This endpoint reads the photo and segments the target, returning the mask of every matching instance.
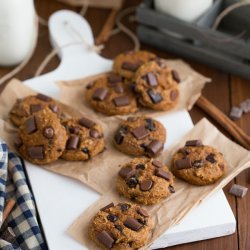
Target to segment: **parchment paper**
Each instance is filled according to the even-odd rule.
[[[165,60],[161,59],[170,67],[176,70],[179,74],[181,79],[180,88],[180,100],[177,106],[172,112],[179,109],[185,109],[190,110],[201,94],[201,92],[206,83],[210,81],[210,79],[205,77],[192,69],[190,66],[181,60]],[[109,119],[109,117],[100,113],[98,113],[91,108],[85,98],[86,84],[102,76],[109,74],[109,72],[105,73],[82,79],[71,81],[62,81],[58,83],[60,88],[60,99],[62,102],[92,115],[92,117],[100,118],[105,119]],[[134,115],[143,114],[149,114],[154,117],[167,114],[167,111],[158,111],[158,112],[147,109],[141,109]]]
[[[176,225],[189,212],[206,198],[222,188],[243,170],[250,167],[250,152],[228,139],[221,133],[206,119],[202,119],[194,128],[175,145],[170,148],[169,151],[164,152],[162,158],[170,167],[173,154],[181,147],[186,143],[184,142],[190,139],[201,139],[205,145],[210,145],[215,147],[223,153],[225,159],[228,164],[228,170],[226,175],[215,184],[201,187],[189,184],[176,178],[175,188],[176,192],[164,201],[157,205],[147,207],[152,217],[153,225],[153,230],[148,244],[142,249],[149,249],[149,246],[170,227]],[[114,188],[112,190],[105,194],[96,202],[82,213],[71,226],[68,230],[68,233],[74,238],[89,249],[94,250],[99,249],[88,237],[88,227],[91,219],[99,209],[112,202],[117,203],[126,200],[118,195]]]

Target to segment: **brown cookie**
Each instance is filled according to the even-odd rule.
[[[99,211],[94,217],[91,222],[89,229],[89,236],[97,245],[103,249],[122,250],[134,250],[144,246],[147,242],[152,229],[152,225],[150,217],[147,211],[139,206],[134,204],[128,203],[120,203],[115,206],[112,202]]]
[[[126,121],[122,121],[119,126],[115,134],[114,139],[114,143],[117,149],[126,154],[138,156],[145,155],[153,158],[159,155],[163,149],[166,138],[166,131],[163,125],[159,122],[151,118],[146,117],[142,116],[140,117],[129,117]]]
[[[62,122],[63,126],[67,129],[68,138],[65,149],[61,157],[62,158],[69,161],[81,161],[88,160],[92,158],[98,154],[104,151],[105,145],[102,129],[100,125],[86,118],[83,117],[79,119],[68,119]]]
[[[226,170],[226,163],[221,153],[213,147],[202,145],[202,142],[199,140],[193,140],[191,141],[187,141],[185,147],[181,148],[175,153],[173,157],[172,172],[178,177],[192,184],[197,185],[206,185],[215,183],[219,179],[225,174]]]
[[[135,90],[139,95],[138,99],[141,105],[148,108],[155,110],[170,110],[174,108],[178,103],[180,94],[179,89],[178,83],[175,79],[173,72],[177,73],[165,65],[160,66],[158,63],[153,61],[154,62],[149,62],[141,66],[137,71],[135,75]]]
[[[65,128],[61,125],[60,121],[55,113],[48,108],[47,108],[36,112],[36,113],[28,117],[19,128],[19,136],[15,143],[18,151],[22,157],[31,162],[38,165],[47,164],[52,162],[58,159],[62,154],[67,140],[67,136]]]
[[[124,83],[124,79],[120,76],[112,74],[108,75],[110,76],[100,78],[95,81],[87,86],[86,93],[86,98],[90,105],[97,111],[107,115],[122,115],[129,114],[133,113],[137,111],[137,104],[135,96],[133,92],[129,86]]]
[[[22,99],[18,99],[15,104],[11,109],[9,117],[11,121],[15,126],[19,127],[26,119],[26,118],[35,113],[45,108],[49,108],[49,109],[60,117],[61,113],[61,110],[59,106],[52,98],[42,94],[38,94],[33,96],[28,96]]]
[[[149,61],[154,60],[156,59],[156,55],[152,53],[145,51],[129,51],[118,55],[114,60],[113,67],[113,71],[118,74],[128,79],[132,79],[133,78],[136,71],[141,65]]]
[[[131,161],[122,166],[118,174],[116,186],[119,193],[124,196],[145,205],[150,205],[158,203],[170,195],[170,194],[175,192],[173,184],[174,184],[174,178],[171,172],[169,171],[167,166],[160,162],[160,161],[144,157],[139,158],[135,158]]]

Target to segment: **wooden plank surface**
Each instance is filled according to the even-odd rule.
[[[241,185],[246,186],[250,189],[250,169],[239,175],[238,177],[224,188],[225,193],[232,209],[237,219],[238,224],[236,234],[215,239],[166,248],[172,250],[189,250],[193,249],[204,250],[219,250],[223,249],[230,250],[250,250],[250,191],[245,198],[241,199],[235,198],[227,193],[232,183],[236,183]],[[209,67],[190,61],[188,61],[194,69],[213,79],[204,89],[203,94],[206,98],[212,102],[224,112],[228,114],[232,105],[237,105],[246,98],[250,98],[250,82],[237,77],[231,76]],[[38,44],[34,55],[26,68],[16,76],[22,80],[33,77],[36,70],[40,62],[44,59],[45,55],[51,51],[51,47],[48,38],[48,31],[46,27],[40,27]],[[105,43],[105,47],[102,53],[103,57],[111,58],[115,57],[118,53],[128,50],[133,49],[133,45],[130,39],[121,32],[117,35],[112,37]],[[89,22],[93,30],[94,36],[97,37],[111,10],[104,9],[90,8],[87,12],[85,17]],[[54,11],[62,9],[70,9],[76,11],[81,10],[53,0],[45,0],[41,1],[35,0],[36,8],[39,15],[46,20]],[[198,122],[201,118],[205,116],[223,132],[227,135],[219,125],[214,120],[206,116],[199,108],[195,107],[190,112],[194,123]],[[240,120],[236,122],[246,133],[250,135],[250,113],[242,116]],[[142,45],[142,49],[145,49],[155,53],[160,57],[169,58],[177,58],[175,55],[158,50],[147,45]],[[60,61],[56,58],[53,59],[44,72],[48,72],[56,68]],[[139,4],[140,0],[125,0],[124,8],[134,5]],[[11,68],[4,68],[0,67],[0,77],[11,70]],[[125,18],[125,23],[135,31],[136,25]],[[4,84],[0,90],[4,88]]]

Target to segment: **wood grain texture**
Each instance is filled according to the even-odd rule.
[[[191,250],[195,249],[200,250],[219,250],[223,249],[232,250],[250,250],[250,192],[242,199],[236,198],[228,194],[229,189],[234,182],[250,188],[250,169],[241,173],[238,177],[224,188],[226,196],[234,213],[237,218],[238,225],[236,234],[219,238],[192,243],[166,248],[169,250]],[[237,105],[246,98],[250,98],[250,81],[246,81],[240,78],[231,76],[214,69],[190,60],[189,62],[194,69],[207,76],[212,78],[212,82],[208,84],[203,91],[203,95],[223,112],[228,115],[232,105]],[[19,79],[24,80],[32,77],[40,63],[51,49],[48,37],[48,32],[46,27],[40,27],[38,44],[34,55],[29,63],[22,72],[17,75]],[[126,50],[133,49],[133,45],[130,39],[122,33],[110,38],[106,43],[102,55],[107,58],[114,58],[117,54]],[[91,8],[86,12],[86,18],[89,22],[93,30],[94,36],[97,37],[108,17],[110,10]],[[71,7],[62,3],[52,0],[46,0],[40,1],[36,0],[36,9],[39,15],[47,20],[50,15],[55,11],[62,9],[70,9],[78,12],[80,8]],[[192,118],[195,123],[199,121],[202,117],[206,117],[220,129],[226,135],[230,137],[224,129],[215,121],[206,115],[202,110],[195,106],[190,112]],[[234,123],[241,127],[250,136],[250,112]],[[176,55],[158,50],[147,45],[142,45],[142,49],[145,49],[157,54],[158,56],[166,58],[176,58]],[[46,68],[44,72],[48,72],[56,68],[60,62],[56,57]],[[134,5],[139,4],[140,0],[126,0],[123,8]],[[136,23],[131,23],[127,18],[122,21],[135,31],[136,27]],[[0,77],[11,70],[11,68],[0,68]],[[0,85],[0,91],[4,87]]]

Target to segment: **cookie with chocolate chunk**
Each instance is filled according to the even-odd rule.
[[[145,63],[156,59],[156,55],[152,53],[145,51],[127,51],[129,52],[122,53],[117,56],[114,60],[113,67],[113,71],[118,74],[126,78],[127,79],[131,79],[133,78],[135,73],[140,66]]]
[[[105,145],[104,141],[103,132],[101,126],[93,121],[83,117],[79,119],[72,118],[66,120],[62,122],[63,126],[67,129],[68,138],[65,149],[61,157],[62,158],[69,161],[81,161],[88,160],[92,158],[98,154],[104,151]]]
[[[114,143],[117,149],[126,154],[138,156],[145,155],[151,157],[156,157],[160,154],[163,149],[166,138],[166,131],[163,125],[159,122],[153,119],[148,117],[141,116],[139,117],[129,117],[126,121],[122,121],[119,126],[114,136]]]
[[[49,108],[49,109],[60,117],[61,113],[61,110],[59,106],[51,97],[42,94],[38,94],[36,95],[28,96],[22,99],[18,99],[12,108],[10,112],[9,117],[11,121],[14,125],[18,127],[23,123],[26,118],[35,113],[45,108]]]
[[[173,71],[167,66],[164,64],[160,66],[158,63],[153,61],[154,62],[149,62],[141,66],[137,71],[135,75],[135,90],[138,94],[138,99],[141,105],[148,108],[155,110],[170,110],[177,106],[179,99],[180,95],[179,88],[176,76],[177,72]],[[175,72],[175,74],[172,73]]]
[[[192,140],[186,142],[185,146],[179,149],[173,156],[172,171],[176,176],[192,184],[197,185],[206,185],[215,183],[218,180],[225,174],[227,166],[222,154],[216,149],[212,147],[201,144],[203,143],[199,140]]]
[[[155,204],[160,202],[171,194],[175,192],[174,187],[174,178],[172,174],[168,169],[169,168],[160,161],[144,157],[139,158],[135,158],[131,161],[122,166],[118,174],[116,186],[119,193],[124,196],[145,205],[150,205]]]
[[[111,203],[101,209],[92,219],[89,228],[89,237],[102,249],[123,250],[127,250],[138,249],[144,246],[147,242],[149,238],[152,228],[152,224],[150,216],[146,210],[142,208],[138,205],[129,203],[120,203],[116,205]]]
[[[90,105],[97,111],[107,115],[124,115],[133,113],[137,111],[137,104],[136,100],[135,95],[131,89],[128,85],[124,83],[124,79],[118,75],[111,74],[100,78],[96,80],[91,84],[87,85],[86,92],[86,98]]]
[[[67,138],[66,129],[61,125],[60,121],[55,113],[48,108],[39,111],[28,117],[19,128],[19,136],[15,142],[18,151],[23,158],[35,164],[41,165],[50,163],[58,159],[62,154],[64,150],[66,144]]]

